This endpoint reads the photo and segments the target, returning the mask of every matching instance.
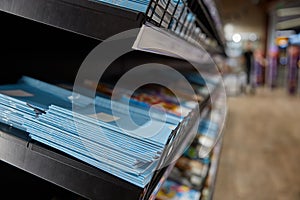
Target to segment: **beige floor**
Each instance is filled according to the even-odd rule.
[[[268,89],[260,89],[255,96],[247,96],[229,97],[229,109],[226,128],[224,130],[224,136],[223,145],[217,180],[216,189],[214,195],[214,200],[300,200],[300,97],[289,97],[284,91],[279,90],[270,92]]]

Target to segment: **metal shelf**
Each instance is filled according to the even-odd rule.
[[[73,32],[101,40],[103,40],[113,35],[132,28],[139,28],[142,24],[144,20],[144,15],[143,13],[127,9],[124,9],[98,2],[89,0],[0,0],[0,10],[9,13],[32,20]]]
[[[207,175],[204,187],[202,189],[202,194],[200,200],[213,200],[213,197],[215,189],[217,179],[217,175],[219,167],[220,159],[222,151],[223,139],[223,135],[220,135],[220,137],[218,137],[217,141],[212,151],[211,158],[211,162],[209,168],[208,175]],[[218,120],[219,127],[222,127],[221,123],[223,122],[219,121]],[[224,131],[219,129],[219,131],[223,132]],[[227,98],[225,97],[218,97],[221,98]]]
[[[144,25],[145,17],[143,13],[120,8],[102,3],[86,0],[0,0],[0,11],[31,20],[40,24],[44,24],[81,35],[101,41],[113,35],[129,29],[142,27],[134,46],[135,49],[182,59],[185,56],[192,61],[204,63],[210,62],[208,55],[204,50],[214,51],[205,46],[196,46],[181,38],[163,29],[153,26]],[[5,162],[47,181],[59,186],[88,199],[145,199],[155,196],[160,184],[168,175],[173,166],[171,165],[166,168],[156,172],[155,177],[145,188],[140,188],[61,152],[30,139],[26,133],[3,124],[0,124],[0,157],[1,161]],[[56,71],[51,68],[54,73],[62,71],[72,71],[65,68],[62,69],[58,66]],[[151,45],[144,40],[151,34]],[[202,105],[203,110],[209,103],[206,100]],[[46,63],[48,60],[43,59],[40,63]],[[40,75],[41,71],[31,70]],[[94,41],[92,41],[90,46],[94,46]],[[74,64],[72,64],[70,68],[74,68]],[[82,40],[82,45],[86,42]],[[68,37],[66,35],[62,40]],[[191,129],[195,128],[191,125]]]

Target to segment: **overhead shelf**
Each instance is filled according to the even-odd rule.
[[[104,40],[112,35],[134,28],[138,28],[142,25],[144,18],[143,13],[136,11],[125,9],[99,2],[87,0],[0,0],[0,10],[6,12],[38,22],[60,28],[100,40]]]
[[[150,8],[147,14],[141,12],[123,8],[104,3],[98,1],[82,0],[2,0],[0,3],[0,10],[12,14],[38,22],[59,28],[89,37],[102,41],[109,37],[124,31],[136,28],[142,28],[137,40],[140,40],[140,35],[144,34],[145,21],[152,21],[153,16],[149,16]],[[176,30],[177,35],[173,33],[173,37],[169,37],[171,32],[167,28],[163,28],[161,23],[155,23],[152,29],[158,30],[158,33],[167,32],[163,34],[154,34],[152,41],[157,40],[155,43],[161,42],[162,37],[166,41],[169,45],[166,46],[160,45],[158,51],[135,46],[139,50],[144,50],[170,56],[169,49],[170,45],[177,47],[181,46],[193,49],[193,51],[189,51],[187,58],[192,57],[193,60],[199,59],[199,52],[204,49],[210,53],[222,53],[223,49],[222,45],[212,45],[214,37],[219,44],[220,40],[208,11],[204,7],[203,3],[199,2],[201,8],[206,10],[201,10],[200,13],[205,13],[205,16],[198,16],[193,23],[187,22],[189,17],[181,15],[181,18],[176,26],[181,26],[180,31]],[[168,14],[163,14],[162,16],[158,16],[158,20],[166,18]],[[187,53],[176,55],[184,59]],[[200,53],[200,59],[204,56]],[[149,5],[156,1],[152,0]],[[197,47],[199,49],[194,51]]]

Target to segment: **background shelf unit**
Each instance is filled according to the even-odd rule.
[[[210,166],[210,170],[209,170],[207,179],[206,184],[202,191],[203,196],[199,199],[202,200],[212,200],[213,198],[216,182],[217,178],[218,168],[220,160],[223,139],[222,137],[214,148],[212,154],[212,158]]]
[[[85,0],[1,0],[0,5],[0,19],[3,29],[2,34],[8,42],[2,45],[1,51],[5,57],[1,64],[8,70],[0,75],[1,84],[15,81],[22,75],[26,75],[52,83],[63,80],[67,82],[72,82],[81,63],[87,54],[102,41],[115,34],[133,28],[143,28],[147,19],[144,13],[121,8],[98,2]],[[172,164],[168,167],[157,171],[155,179],[146,187],[142,189],[62,153],[30,139],[23,132],[1,124],[0,139],[0,156],[2,161],[16,167],[67,190],[84,198],[93,199],[143,199],[154,198],[159,187],[172,168]],[[128,70],[138,64],[151,61],[168,64],[177,69],[182,70],[193,67],[188,63],[169,53],[164,53],[136,48],[137,50],[123,56],[110,66],[110,70],[105,77],[109,79],[116,79]],[[167,41],[173,45],[177,45],[195,49],[195,56],[207,55],[203,49],[213,53],[220,53],[220,51],[215,52],[207,46],[203,45],[197,46],[193,45],[185,39],[173,35],[173,40]],[[155,31],[162,34],[155,41],[168,37],[171,33],[154,25]],[[201,110],[205,111],[205,108],[209,107],[209,97],[201,105]],[[203,65],[203,71],[209,71],[211,66]],[[206,60],[202,59],[197,62],[205,64]],[[135,59],[137,54],[139,59]]]
[[[203,117],[204,120],[211,119],[209,120],[219,127],[210,129],[215,133],[211,133],[207,134],[206,131],[201,128],[198,129],[198,135],[178,160],[174,164],[174,169],[170,171],[166,184],[162,184],[156,200],[178,199],[201,200],[212,200],[216,183],[219,163],[221,154],[223,139],[222,131],[223,123],[220,117],[224,114],[226,115],[226,109],[223,108],[226,96],[220,92],[220,88],[218,86],[211,95],[216,99],[216,104],[211,105]],[[199,138],[204,137],[216,137],[215,144],[209,147],[200,142]],[[200,151],[206,152],[208,155],[199,157]],[[207,148],[211,149],[208,153]]]
[[[222,48],[223,49],[226,43],[224,35],[222,28],[222,23],[219,15],[215,5],[214,1],[204,0],[197,0],[197,1],[202,9],[203,10],[202,15],[202,17],[200,12],[197,13],[200,19],[202,19],[206,20],[206,24],[204,24],[208,27],[210,27],[211,32],[214,36],[218,43]]]

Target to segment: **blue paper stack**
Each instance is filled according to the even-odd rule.
[[[131,108],[126,112],[126,105],[121,102],[108,100],[102,97],[90,98],[41,81],[24,76],[16,84],[4,85],[0,86],[0,121],[4,123],[28,132],[31,138],[45,144],[64,152],[100,169],[136,185],[140,187],[145,187],[149,182],[163,154],[164,149],[170,138],[180,134],[181,120],[168,122],[160,121],[158,115],[152,119],[149,116],[148,112],[140,108]],[[132,126],[126,127],[127,122],[131,119],[136,123],[137,127]],[[115,109],[113,113],[111,107],[113,103]]]

